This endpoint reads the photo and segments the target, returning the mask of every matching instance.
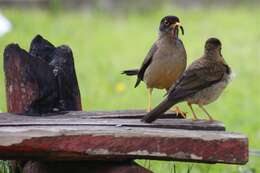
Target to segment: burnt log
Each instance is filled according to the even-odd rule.
[[[71,49],[67,46],[56,47],[38,35],[32,40],[29,53],[15,44],[11,44],[7,46],[4,52],[4,68],[5,74],[8,112],[30,115],[34,116],[49,113],[71,110],[81,110],[80,93],[74,68],[73,55]]]

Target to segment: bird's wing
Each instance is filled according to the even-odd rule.
[[[185,98],[190,96],[201,90],[213,85],[221,80],[226,72],[230,69],[227,68],[229,67],[224,64],[220,62],[215,62],[203,59],[198,59],[200,60],[195,61],[184,73],[183,75],[177,83],[169,92],[168,97],[169,99],[180,100],[180,101],[185,99]]]
[[[144,75],[144,74],[148,66],[151,64],[153,56],[157,50],[158,48],[158,47],[155,42],[153,45],[146,56],[142,64],[140,69],[139,70],[137,77],[137,80],[135,86],[136,88],[143,79]]]

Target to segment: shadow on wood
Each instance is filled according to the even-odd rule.
[[[30,167],[28,167],[28,165],[24,168],[24,172],[27,173],[87,173],[85,172],[92,173],[152,173],[152,172],[131,161],[123,162],[102,162],[98,161],[92,162],[69,162],[69,164],[66,162],[60,162],[50,163],[42,162],[40,165],[39,162],[34,162],[30,161]]]

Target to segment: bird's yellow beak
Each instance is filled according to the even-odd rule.
[[[174,25],[178,26],[182,26],[183,25],[179,22],[178,22]]]
[[[175,22],[177,23],[172,24],[170,27],[174,29],[176,26],[180,26],[179,27],[183,25],[179,22]]]
[[[182,35],[184,35],[184,30],[182,24],[180,22],[176,22],[176,23],[171,25],[170,27],[173,29],[175,29],[175,27],[180,27],[181,31],[182,31]]]

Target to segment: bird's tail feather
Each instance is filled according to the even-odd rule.
[[[129,76],[138,75],[139,70],[137,69],[132,69],[130,70],[126,70],[121,73],[122,74],[124,74]]]
[[[140,78],[137,78],[137,80],[134,87],[136,88],[139,84],[140,84],[141,80]]]
[[[157,106],[143,117],[142,120],[143,122],[150,123],[154,121],[159,115],[165,112],[178,102],[179,101],[173,101],[175,100],[171,101],[167,99],[169,98],[167,98]]]

